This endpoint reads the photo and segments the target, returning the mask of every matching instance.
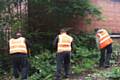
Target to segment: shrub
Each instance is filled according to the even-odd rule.
[[[53,54],[48,50],[46,50],[42,52],[41,53],[36,55],[31,58],[31,64],[32,68],[35,68],[36,69],[35,73],[30,76],[30,80],[40,80],[38,79],[45,80],[53,80],[53,78],[55,70],[55,59],[54,54]]]
[[[95,48],[95,44],[93,44],[94,36],[90,34],[85,35],[85,34],[81,35],[71,35],[74,37],[75,41],[74,50],[76,50],[72,53],[71,58],[71,65],[72,73],[76,73],[78,74],[84,71],[89,70],[93,70],[94,66],[97,62],[99,57],[98,54],[99,53]],[[32,68],[31,73],[30,80],[40,80],[38,79],[45,80],[53,80],[55,71],[55,53],[51,53],[51,50],[46,49],[38,44],[34,44],[33,47],[34,53],[32,53],[31,62]],[[89,46],[91,45],[92,47]]]
[[[97,51],[95,43],[95,38],[93,34],[88,34],[82,33],[79,35],[72,35],[74,38],[75,43],[74,41],[75,45],[74,46],[74,51],[72,55],[72,62],[71,60],[73,67],[72,68],[74,73],[80,73],[87,70],[91,70],[91,72],[94,68],[96,64],[97,62],[98,64],[99,55],[99,51]]]

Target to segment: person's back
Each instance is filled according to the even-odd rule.
[[[10,52],[9,50],[10,54],[14,54],[19,53],[27,54],[27,48],[25,42],[25,38],[24,37],[20,37],[15,39],[14,38],[10,39],[9,43],[10,47]]]
[[[65,33],[61,33],[58,37],[58,47],[57,52],[67,51],[71,51],[71,44],[73,40],[73,38],[72,37]]]
[[[18,34],[17,32],[15,37],[10,39],[9,42],[9,49],[10,47],[9,51],[12,59],[13,68],[13,72],[14,78],[19,78],[20,74],[19,76],[19,72],[21,75],[22,80],[23,80],[27,79],[28,73],[28,66],[29,64],[27,59],[28,55],[28,52],[26,42],[26,40],[23,36],[22,38],[22,34],[18,32]]]
[[[98,41],[99,43],[99,48],[102,48],[100,49],[104,48],[113,42],[108,32],[104,29],[99,29],[97,32],[96,37],[100,40]]]
[[[100,55],[99,66],[100,67],[104,67],[105,68],[110,67],[110,62],[109,61],[111,57],[112,51],[112,44],[113,40],[112,39],[107,31],[108,30],[102,29],[98,29],[94,30],[96,31],[96,41],[99,46],[98,47],[101,53]]]
[[[69,74],[70,62],[70,56],[72,48],[72,46],[73,38],[69,35],[67,33],[64,29],[61,29],[60,33],[55,40],[55,42],[54,42],[57,46],[57,51],[56,56],[57,66],[56,75],[56,79],[54,80],[62,80],[60,79],[61,77],[61,70],[63,64],[64,66],[64,77],[67,78],[68,78],[70,73]]]

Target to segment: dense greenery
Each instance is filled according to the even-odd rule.
[[[95,43],[90,43],[92,42],[90,41],[94,42],[95,39],[93,34],[88,34],[82,33],[78,35],[76,35],[70,34],[74,37],[75,41],[74,50],[72,54],[71,55],[71,73],[77,75],[81,76],[85,76],[85,80],[93,80],[93,78],[95,78],[99,77],[103,80],[110,78],[119,78],[119,68],[111,68],[111,70],[104,70],[106,71],[97,70],[97,68],[96,68],[98,65],[100,52],[96,49]],[[36,50],[33,53],[30,59],[31,63],[31,69],[30,80],[37,80],[41,79],[48,80],[53,80],[55,75],[56,67],[56,63],[55,59],[56,53],[51,51],[50,49],[46,49],[39,45],[35,44],[36,45],[33,45]],[[111,64],[112,66],[116,65],[116,60],[118,60],[116,56],[119,56],[119,52],[116,52],[118,53],[112,55]],[[113,45],[113,53],[119,50],[115,50],[119,47],[120,47],[119,45]],[[90,44],[91,46],[91,47],[89,46]],[[47,44],[48,45],[51,43]]]
[[[79,74],[87,70],[92,69],[89,71],[92,71],[95,66],[96,63],[97,65],[98,59],[98,54],[94,47],[96,46],[94,44],[92,49],[86,44],[90,43],[89,40],[89,39],[94,40],[94,36],[91,34],[82,34],[80,35],[74,35],[75,41],[74,50],[71,56],[71,71],[72,71],[71,73],[75,74]],[[31,67],[35,69],[31,71],[35,72],[32,74],[31,75],[30,80],[37,80],[41,79],[48,80],[53,80],[53,79],[55,75],[56,67],[55,69],[56,64],[55,57],[56,53],[55,52],[51,52],[51,50],[47,50],[42,48],[40,45],[38,47],[37,44],[35,44],[36,49],[38,48],[40,49],[36,51],[36,50],[31,54],[34,56],[32,56],[30,61],[32,61],[31,65],[33,66]],[[86,40],[88,43],[83,44]]]
[[[27,27],[28,31],[33,31],[34,29],[34,32],[48,32],[57,31],[62,27],[73,27],[74,30],[74,22],[70,22],[73,20],[77,20],[79,17],[84,23],[84,21],[88,23],[90,23],[91,19],[95,18],[100,19],[101,15],[101,13],[99,9],[90,2],[90,0],[30,0],[29,3],[29,9],[31,9],[27,11],[29,11],[29,26]]]
[[[31,74],[30,79],[31,80],[40,80],[38,79],[45,80],[53,80],[55,72],[55,53],[52,53],[48,50],[44,50],[46,51],[43,51],[39,54],[36,55],[32,57],[30,61],[33,63],[31,63],[32,67],[33,68],[34,68],[33,72],[35,72]]]
[[[31,44],[32,44],[31,51],[31,55],[29,59],[31,63],[29,78],[29,80],[53,80],[54,76],[55,76],[56,66],[56,54],[52,45],[53,40],[56,35],[59,28],[64,27],[74,27],[72,24],[68,25],[69,21],[79,18],[84,22],[90,23],[91,19],[94,18],[100,19],[101,15],[100,16],[101,13],[98,8],[91,3],[90,0],[29,0],[28,5],[29,3],[28,10],[28,17],[29,18],[24,17],[24,20],[18,17],[22,14],[16,14],[14,17],[10,11],[9,13],[10,8],[9,8],[11,3],[15,3],[16,4],[24,0],[1,0],[0,3],[0,15],[4,15],[0,17],[0,54],[1,52],[0,56],[0,80],[7,80],[7,79],[12,77],[11,74],[12,74],[11,69],[10,59],[8,55],[6,34],[3,29],[4,29],[5,25],[8,24],[10,25],[13,31],[17,31],[20,26],[21,26],[22,30],[24,29],[26,33],[26,37],[29,39]],[[96,72],[94,76],[100,75],[100,76],[104,74],[105,79],[106,78],[116,78],[120,77],[119,74],[120,70],[119,67],[114,67],[111,71],[105,72],[97,72],[95,68],[98,63],[99,56],[99,52],[96,47],[94,35],[93,33],[91,34],[82,33],[75,35],[76,34],[72,34],[70,35],[74,37],[74,43],[75,43],[73,52],[71,55],[71,72],[72,74],[81,75],[84,73],[86,77],[85,79],[88,80],[92,80],[93,74],[92,75],[92,76],[87,74],[90,73]],[[119,55],[119,52],[113,52],[117,54],[113,54],[111,62],[112,64],[116,64],[116,61],[119,59],[115,57]],[[114,50],[118,51],[120,46],[118,45],[114,45]],[[29,23],[26,23],[28,18]],[[8,13],[7,14],[7,15],[4,14]]]

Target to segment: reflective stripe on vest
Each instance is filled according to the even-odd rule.
[[[10,39],[9,43],[10,49],[10,54],[18,53],[22,53],[27,54],[27,48],[25,42],[25,38],[21,37],[17,39]]]
[[[106,47],[108,45],[112,43],[113,42],[109,35],[107,31],[103,29],[102,29],[99,31],[98,32],[96,36],[99,38],[99,46],[101,49]]]
[[[70,36],[66,34],[62,34],[58,36],[58,45],[57,52],[70,51],[71,51],[71,43],[73,40],[74,39]]]

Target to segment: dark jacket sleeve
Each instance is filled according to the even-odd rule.
[[[58,36],[54,39],[53,43],[53,47],[56,51],[57,50],[58,38]]]
[[[25,43],[27,48],[28,54],[28,55],[31,54],[31,43],[26,39],[25,38]]]
[[[72,41],[71,44],[72,52],[74,48],[74,41]]]

